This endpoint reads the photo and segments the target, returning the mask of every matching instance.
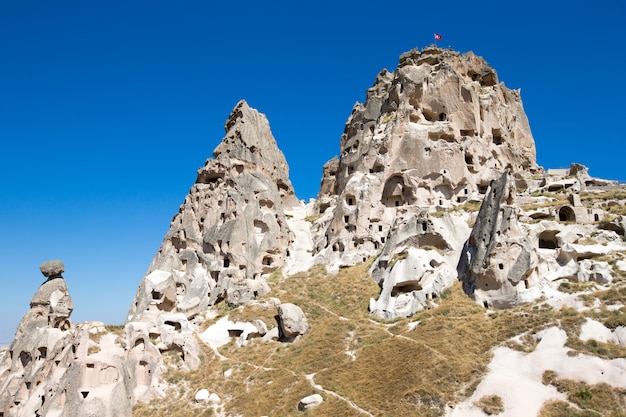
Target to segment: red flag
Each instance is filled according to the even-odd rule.
[[[442,35],[435,33],[434,35],[434,39],[437,40],[442,40]]]

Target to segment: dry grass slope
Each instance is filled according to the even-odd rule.
[[[536,343],[533,333],[556,324],[567,332],[569,346],[574,354],[581,352],[607,358],[626,357],[626,347],[592,341],[582,342],[577,338],[586,315],[571,309],[557,311],[544,304],[532,304],[508,310],[488,311],[468,299],[458,283],[443,293],[437,308],[420,312],[411,318],[397,320],[391,323],[374,320],[367,312],[368,299],[378,296],[379,288],[368,276],[369,262],[342,270],[336,275],[328,275],[321,265],[286,279],[277,273],[270,278],[271,296],[300,306],[308,317],[310,328],[309,333],[292,343],[265,342],[255,338],[242,348],[232,342],[219,350],[226,360],[222,360],[206,347],[201,368],[192,373],[169,372],[168,378],[175,383],[167,399],[135,406],[134,417],[163,415],[182,417],[214,415],[210,406],[193,403],[193,394],[203,387],[225,399],[224,414],[231,416],[282,416],[299,415],[322,416],[367,416],[363,409],[375,416],[442,416],[449,406],[469,397],[486,372],[492,347],[504,344],[519,351],[532,351]],[[612,311],[605,306],[626,301],[625,285],[585,296],[600,301],[602,306],[591,313],[596,320],[616,323],[623,318],[623,311]],[[252,320],[260,318],[270,326],[275,325],[275,307],[263,302],[256,305],[237,309],[221,306],[217,308],[221,317],[227,315],[233,320]],[[567,415],[596,416],[596,406],[577,411],[566,403],[549,403],[542,411],[542,416]],[[302,412],[297,410],[299,399],[314,393],[322,394],[324,401],[319,407]],[[607,415],[623,416],[624,404],[616,402]],[[485,407],[495,414],[498,409],[496,400],[486,399]],[[587,387],[596,399],[607,387]],[[524,335],[519,342],[509,341],[515,335]],[[232,369],[232,375],[225,377],[224,372]]]

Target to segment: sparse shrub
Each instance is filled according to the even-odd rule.
[[[496,395],[489,396],[485,396],[483,397],[475,403],[476,406],[481,408],[484,413],[488,415],[494,415],[502,413],[504,410],[504,404],[502,398]]]
[[[305,217],[304,220],[308,222],[313,223],[317,220],[321,218],[323,215],[323,213],[319,213],[317,214]]]

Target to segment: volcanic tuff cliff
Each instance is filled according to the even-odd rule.
[[[320,214],[332,207],[316,236],[315,249],[330,265],[351,265],[376,253],[382,245],[398,213],[448,207],[461,203],[482,198],[490,182],[506,168],[512,172],[519,186],[525,188],[527,179],[540,170],[536,163],[534,143],[518,91],[508,90],[497,78],[496,72],[481,58],[470,52],[465,54],[434,48],[428,48],[420,52],[413,50],[402,55],[397,69],[393,73],[383,70],[367,93],[366,104],[356,103],[341,138],[340,157],[326,163],[317,202]]]
[[[536,165],[534,143],[519,94],[499,83],[496,73],[481,57],[431,47],[404,53],[395,72],[382,71],[368,91],[365,104],[356,103],[340,141],[340,157],[325,163],[318,199],[306,205],[295,198],[286,162],[273,137],[266,117],[240,101],[225,122],[226,135],[199,172],[137,291],[123,328],[107,327],[97,322],[70,325],[72,304],[62,276],[64,265],[56,260],[41,266],[48,280],[37,291],[11,345],[0,361],[0,416],[130,416],[133,404],[162,400],[137,408],[139,415],[171,414],[168,403],[186,401],[196,377],[177,385],[179,372],[202,375],[219,393],[200,390],[184,409],[195,415],[203,411],[224,415],[280,415],[319,406],[320,414],[388,414],[390,397],[397,415],[484,415],[467,386],[476,386],[487,366],[487,350],[500,343],[523,344],[527,352],[549,323],[560,326],[561,318],[544,317],[521,331],[502,329],[499,315],[482,325],[495,330],[492,346],[471,338],[477,323],[438,325],[431,313],[408,325],[405,332],[360,316],[362,311],[380,319],[400,319],[446,304],[442,317],[455,310],[454,319],[486,320],[482,307],[513,307],[546,297],[556,306],[573,286],[591,282],[622,294],[624,269],[625,194],[615,193],[616,183],[590,177],[582,165],[545,172]],[[626,346],[626,320],[617,315],[607,338]],[[538,411],[507,398],[507,415],[538,415]],[[626,382],[626,363],[612,362],[610,375]],[[598,303],[608,316],[622,307],[614,297]],[[260,355],[238,356],[255,337]],[[395,387],[390,396],[382,385],[372,393],[366,388],[385,374],[384,387]],[[432,328],[447,334],[440,346],[429,346],[427,339],[437,337]],[[350,266],[367,274],[366,283],[350,275]],[[430,370],[440,386],[421,386]],[[621,389],[626,387],[607,376],[597,380]],[[494,393],[497,388],[480,383],[476,392]],[[454,283],[461,280],[465,296],[454,295]],[[237,339],[238,352],[222,347],[233,338]],[[323,264],[332,275],[320,275],[314,264]],[[611,200],[580,192],[599,190]],[[419,358],[416,370],[405,373],[413,365],[406,357]],[[457,344],[471,340],[476,344],[459,350]],[[571,326],[566,328],[569,339],[578,339]],[[297,394],[301,401],[286,405]],[[466,306],[468,298],[480,306]]]

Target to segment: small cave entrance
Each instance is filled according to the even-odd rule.
[[[175,331],[180,331],[182,326],[181,327],[181,323],[176,321],[165,321],[164,323],[165,325],[173,327]]]
[[[404,191],[405,193],[405,186],[403,178],[399,176],[393,176],[389,178],[385,184],[381,201],[386,207],[398,207],[405,204]]]
[[[500,145],[503,143],[502,132],[501,134],[501,129],[492,128],[492,140],[495,145]]]
[[[422,290],[420,283],[416,281],[409,281],[400,283],[393,287],[391,295],[395,297],[400,294],[407,293],[414,291],[418,291]]]
[[[570,222],[576,222],[576,216],[574,211],[572,207],[568,206],[563,206],[559,209],[558,213],[559,221]]]
[[[538,247],[545,249],[556,249],[559,247],[557,238],[556,237],[558,231],[547,230],[540,233],[538,239]]]

